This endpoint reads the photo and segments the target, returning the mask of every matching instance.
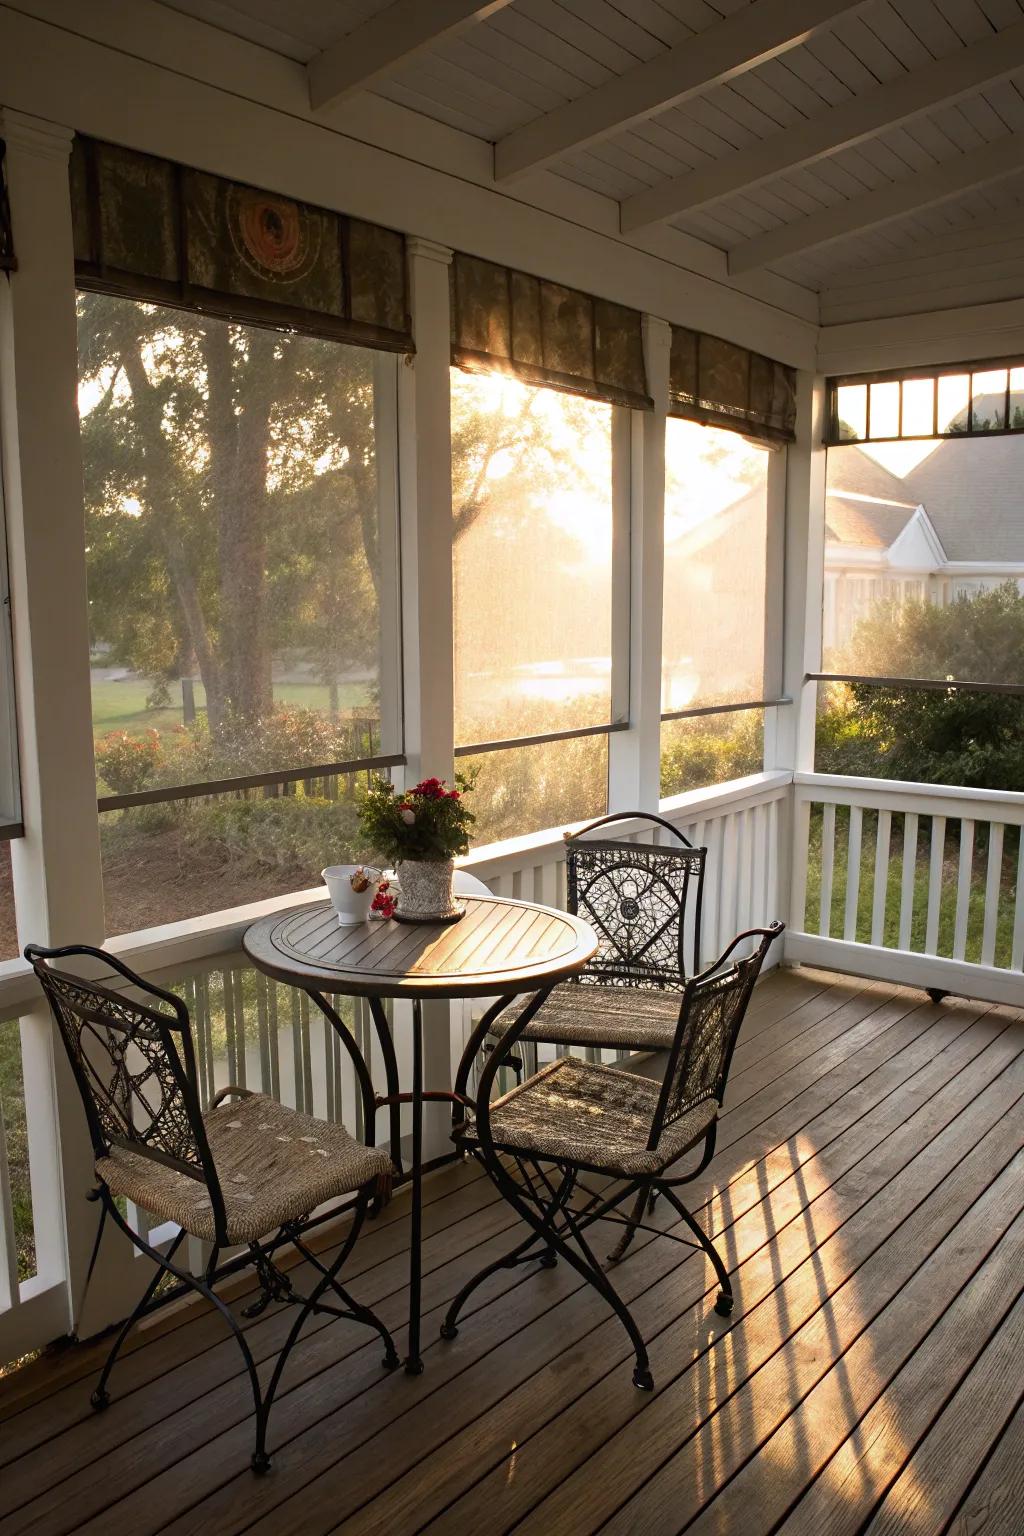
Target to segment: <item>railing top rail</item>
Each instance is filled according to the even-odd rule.
[[[723,784],[686,792],[661,800],[658,811],[663,817],[680,823],[698,821],[746,802],[771,799],[783,795],[793,780],[791,772],[779,770],[748,775]],[[575,833],[590,824],[588,819],[534,833],[488,844],[473,850],[466,858],[459,861],[460,866],[479,874],[485,867],[496,874],[512,866],[541,861],[530,856],[561,849],[565,833]],[[624,837],[649,829],[649,824],[639,818],[635,823],[623,822],[617,828],[616,835]]]
[[[904,781],[799,772],[793,778],[800,799],[820,799],[839,804],[873,804],[883,801],[889,804],[895,799],[916,802],[907,809],[916,809],[925,802],[942,802],[945,814],[968,815],[968,807],[986,807],[987,819],[1017,821],[1024,819],[1024,793]]]

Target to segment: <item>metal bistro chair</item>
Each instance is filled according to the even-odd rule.
[[[528,1224],[531,1233],[505,1256],[480,1271],[453,1300],[441,1329],[443,1339],[456,1337],[458,1316],[467,1298],[483,1280],[500,1269],[538,1260],[546,1267],[561,1257],[600,1293],[622,1321],[635,1352],[634,1386],[646,1391],[654,1388],[647,1351],[638,1327],[590,1247],[585,1234],[597,1220],[637,1222],[613,1213],[626,1201],[652,1187],[670,1202],[693,1238],[646,1229],[704,1249],[720,1282],[714,1310],[724,1316],[732,1312],[733,1294],[728,1272],[712,1241],[674,1191],[706,1170],[714,1153],[718,1117],[735,1043],[755,981],[771,945],[784,929],[779,922],[738,935],[714,965],[685,984],[663,1082],[571,1057],[559,1058],[491,1104],[488,1096],[503,1059],[517,1043],[517,1025],[508,1030],[483,1067],[475,1110],[455,1132],[456,1141],[477,1151],[496,1187]],[[698,1166],[685,1175],[671,1172],[679,1158],[704,1142]],[[610,1192],[592,1192],[579,1182],[585,1172],[618,1181]],[[747,940],[757,941],[752,953],[742,959],[730,957]],[[578,1209],[570,1203],[578,1185],[586,1197]]]
[[[672,823],[652,813],[634,812],[606,815],[566,838],[567,909],[591,924],[600,939],[599,951],[580,974],[556,986],[519,1038],[535,1050],[537,1044],[623,1051],[668,1051],[674,1038],[690,949],[693,974],[700,969],[701,917],[707,848],[695,847]],[[676,842],[669,847],[591,837],[593,831],[639,820],[668,832]],[[528,1004],[525,999],[505,1012],[491,1028],[491,1038],[501,1038],[514,1024]],[[636,1224],[628,1225],[608,1259],[614,1263],[621,1259],[631,1243]],[[637,1197],[635,1217],[639,1222],[649,1198],[643,1191]],[[509,1062],[520,1080],[524,1063],[518,1053]],[[465,1095],[469,1074],[455,1088]]]
[[[581,973],[557,985],[520,1036],[526,1042],[630,1051],[668,1050],[674,1037],[681,990],[687,976],[686,950],[689,946],[695,972],[699,970],[701,915],[706,849],[694,847],[678,828],[657,815],[641,812],[606,815],[566,838],[567,910],[588,922],[597,932],[601,947]],[[623,822],[640,820],[665,830],[677,841],[670,847],[590,837],[591,832]],[[509,1009],[490,1029],[498,1039],[512,1027],[526,1006],[525,1001]],[[691,928],[687,933],[687,916],[692,906]]]
[[[400,1362],[388,1330],[372,1311],[354,1300],[338,1281],[340,1269],[354,1246],[371,1200],[388,1188],[394,1170],[387,1152],[356,1142],[342,1126],[314,1119],[263,1095],[235,1087],[222,1088],[205,1114],[201,1111],[188,1009],[179,998],[141,979],[109,953],[86,945],[49,949],[30,944],[25,950],[45,993],[68,1054],[87,1117],[94,1151],[97,1186],[89,1198],[100,1201],[100,1220],[85,1286],[89,1286],[107,1216],[158,1266],[140,1302],[118,1333],[91,1398],[94,1409],[108,1406],[107,1384],[113,1365],[132,1327],[147,1313],[192,1289],[219,1310],[238,1342],[251,1385],[257,1422],[253,1470],[267,1471],[267,1421],[285,1363],[307,1319],[315,1312],[352,1319],[376,1330],[384,1344],[383,1366],[392,1369]],[[254,1317],[272,1303],[293,1303],[298,1309],[264,1392],[244,1330],[213,1287],[217,1280],[252,1265],[262,1292],[241,1314]],[[351,1194],[352,1222],[332,1263],[324,1264],[303,1241],[298,1224],[321,1204]],[[49,962],[88,958],[101,961],[147,997],[140,1003],[93,981],[54,967]],[[164,1254],[129,1226],[117,1203],[126,1200],[179,1229]],[[288,1241],[318,1274],[308,1297],[299,1295],[272,1255]],[[187,1234],[212,1247],[200,1277],[172,1261]],[[178,1282],[156,1300],[157,1286],[167,1273]],[[217,1267],[222,1250],[235,1245],[245,1249]]]

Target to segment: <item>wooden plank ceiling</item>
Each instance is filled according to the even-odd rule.
[[[163,0],[168,4],[308,65],[313,108],[327,113],[336,102],[364,89],[495,146],[495,182],[509,185],[545,169],[618,202],[626,237],[669,224],[728,254],[730,273],[772,271],[821,294],[824,321],[1020,296],[1019,257],[1024,235],[1024,0],[599,0],[361,0],[202,0]]]

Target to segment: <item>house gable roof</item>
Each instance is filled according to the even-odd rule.
[[[906,486],[926,508],[950,561],[988,561],[1024,564],[1024,436],[946,439],[906,477]]]
[[[865,549],[889,549],[907,526],[916,508],[922,505],[950,562],[993,562],[1024,566],[1024,436],[944,439],[902,479],[891,473],[860,448],[849,446],[829,451],[826,503],[826,536],[839,544]]]

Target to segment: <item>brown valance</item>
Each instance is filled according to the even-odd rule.
[[[653,408],[647,391],[640,312],[473,256],[456,252],[450,268],[452,363],[463,368],[507,372],[530,384],[537,384],[636,409]]]
[[[796,397],[796,370],[733,343],[679,326],[673,326],[671,344],[669,414],[772,441],[791,442],[795,439]]]
[[[76,271],[79,284],[261,324],[274,325],[388,350],[413,352],[407,296],[405,242],[401,233],[131,150],[78,135],[70,159]]]

